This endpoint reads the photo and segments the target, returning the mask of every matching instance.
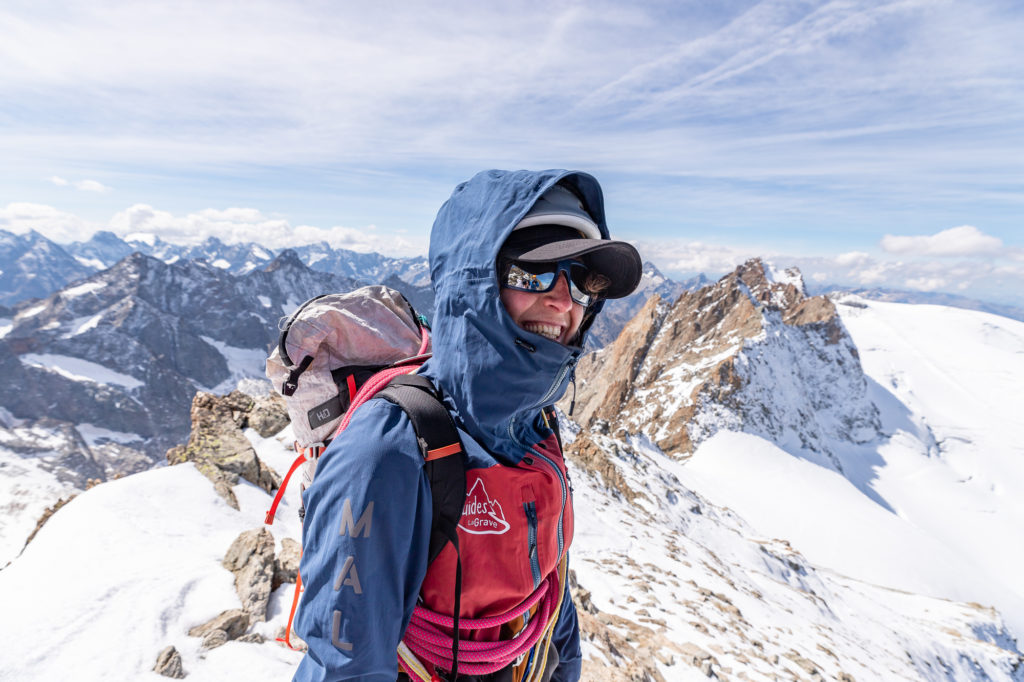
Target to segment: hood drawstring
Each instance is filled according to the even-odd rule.
[[[572,416],[574,411],[576,391],[575,374],[575,365],[571,371],[570,378],[570,383],[572,384],[572,388],[573,392],[568,413],[568,416]]]

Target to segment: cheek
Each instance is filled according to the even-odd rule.
[[[582,305],[576,304],[574,303],[571,310],[570,315],[571,334],[567,334],[570,339],[574,335],[580,326],[585,309]]]
[[[527,292],[522,292],[503,288],[500,292],[500,299],[506,310],[515,323],[519,324],[523,314],[535,300],[536,296]]]

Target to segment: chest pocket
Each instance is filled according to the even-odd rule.
[[[515,467],[497,465],[482,469],[469,469],[466,474],[466,501],[458,528],[462,568],[461,616],[468,618],[481,618],[503,613],[520,604],[558,564],[559,557],[561,519],[570,514],[568,494],[558,473],[546,462],[531,462]],[[455,549],[448,545],[429,568],[420,593],[427,607],[441,613],[452,613]],[[569,539],[563,534],[563,545],[567,548]]]

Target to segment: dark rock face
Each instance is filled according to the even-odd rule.
[[[75,424],[85,424],[130,436],[154,463],[171,446],[184,440],[189,432],[188,407],[197,389],[227,389],[243,377],[261,376],[266,350],[277,337],[276,320],[304,301],[320,293],[352,290],[359,282],[310,271],[292,254],[285,254],[263,269],[238,277],[196,261],[173,266],[135,252],[112,268],[73,284],[45,300],[17,305],[10,329],[0,341],[0,369],[19,390],[0,393],[0,405],[18,419],[37,419],[46,416]]]
[[[867,386],[856,350],[831,301],[824,297],[807,297],[798,271],[774,272],[754,258],[711,286],[682,294],[674,303],[651,298],[611,345],[581,361],[576,377],[580,385],[574,418],[586,428],[600,421],[614,431],[645,434],[665,452],[683,457],[720,429],[741,430],[761,435],[775,442],[819,453],[838,468],[827,444],[836,439],[859,443],[877,437],[880,427],[876,409],[866,397]]]
[[[88,275],[93,269],[80,263],[63,248],[34,231],[24,235],[17,235],[0,229],[0,304],[11,304],[33,298],[43,298],[69,282]]]

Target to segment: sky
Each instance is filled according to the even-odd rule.
[[[237,1],[65,2],[7,0],[0,10],[0,229],[21,233],[34,229],[59,242],[82,240],[101,228],[123,235],[151,231],[170,241],[257,241],[276,248],[324,240],[335,246],[399,256],[426,253],[432,219],[455,185],[486,168],[567,168],[591,172],[603,185],[612,234],[635,243],[643,256],[671,276],[720,275],[752,255],[800,267],[809,283],[950,292],[997,302],[1024,304],[1024,11],[1016,0],[803,0],[742,0],[647,2],[433,2],[429,4]]]

